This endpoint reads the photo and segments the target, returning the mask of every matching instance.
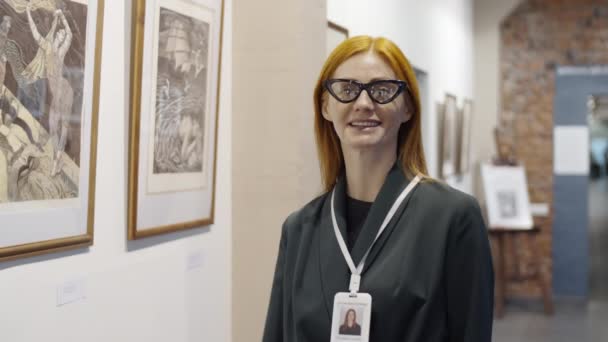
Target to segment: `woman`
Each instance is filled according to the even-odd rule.
[[[413,69],[399,48],[388,39],[360,36],[347,39],[334,50],[322,68],[314,93],[315,131],[325,193],[288,217],[284,223],[263,340],[267,342],[305,342],[330,341],[334,295],[355,289],[372,296],[370,342],[491,341],[493,303],[493,272],[488,239],[478,204],[474,198],[428,178],[421,140],[421,114],[419,93]],[[360,282],[353,281],[355,272],[359,272]],[[354,270],[352,265],[363,266]],[[352,262],[346,262],[348,254]]]
[[[72,31],[62,10],[56,9],[53,14],[54,18],[49,32],[45,38],[39,32],[31,14],[33,3],[29,2],[26,8],[26,12],[30,29],[33,37],[39,47],[39,51],[24,72],[30,78],[35,77],[31,74],[44,74],[48,81],[48,89],[52,96],[49,114],[49,130],[50,138],[53,144],[53,165],[50,174],[53,178],[62,170],[61,158],[66,146],[69,132],[74,94],[72,87],[69,82],[63,75],[65,57],[70,48],[73,37]],[[62,22],[63,28],[56,31],[58,19]]]
[[[356,322],[356,313],[354,309],[349,309],[346,314],[343,323],[340,327],[339,332],[340,335],[353,335],[357,336],[361,335],[361,329],[360,325]]]

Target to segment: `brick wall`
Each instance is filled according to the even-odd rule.
[[[499,123],[513,138],[512,142],[517,158],[526,165],[531,201],[553,203],[553,103],[556,65],[608,65],[608,0],[528,0],[521,3],[501,24],[500,64],[501,78],[501,100]],[[551,280],[551,247],[553,211],[549,217],[538,221],[541,227],[541,232],[538,238],[543,268]],[[512,253],[517,255],[517,263],[512,254],[506,263],[506,271],[512,273],[517,266],[525,275],[530,269],[530,242],[521,239],[513,242]],[[528,282],[509,285],[506,294],[520,296],[535,296],[540,294],[537,288]]]

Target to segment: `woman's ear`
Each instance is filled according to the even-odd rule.
[[[321,103],[321,111],[322,115],[326,120],[331,122],[332,121],[330,116],[328,113],[328,99],[327,94],[323,94],[322,96]]]
[[[406,123],[410,120],[412,116],[412,112],[408,110],[407,112],[406,110],[405,117],[402,123]]]
[[[413,100],[411,96],[407,95],[405,97],[405,115],[403,123],[404,123],[408,122],[411,118],[414,112],[415,108]]]

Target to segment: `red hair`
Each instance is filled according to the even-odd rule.
[[[369,36],[355,36],[344,41],[332,51],[322,68],[314,90],[315,134],[322,181],[325,191],[331,190],[344,165],[343,157],[340,142],[331,122],[327,121],[322,115],[323,97],[328,95],[323,86],[323,81],[331,77],[340,64],[356,54],[367,52],[373,52],[385,60],[395,73],[398,78],[407,82],[409,91],[411,116],[409,120],[401,125],[398,133],[397,150],[397,158],[404,172],[409,176],[420,175],[424,178],[429,179],[422,143],[421,126],[421,108],[419,91],[415,73],[408,60],[399,48],[391,41],[385,38],[373,38]]]

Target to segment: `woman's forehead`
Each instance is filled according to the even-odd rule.
[[[375,79],[395,79],[396,77],[395,73],[387,62],[377,54],[372,52],[365,52],[350,57],[337,67],[332,78],[344,78],[355,79],[362,82],[368,82]]]

